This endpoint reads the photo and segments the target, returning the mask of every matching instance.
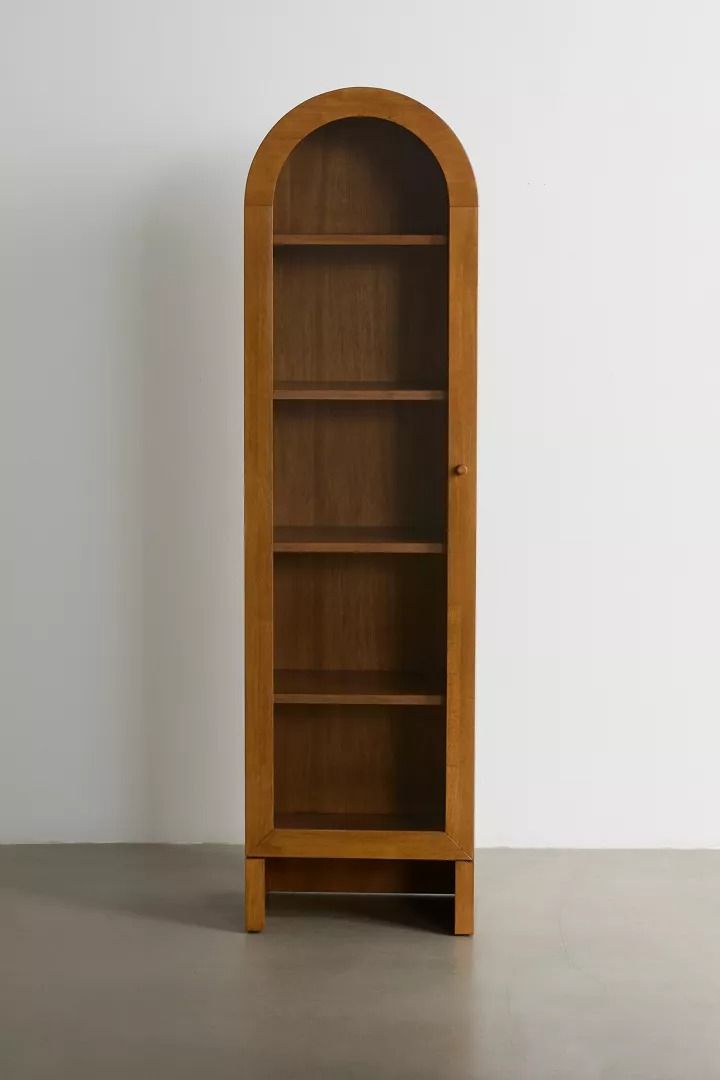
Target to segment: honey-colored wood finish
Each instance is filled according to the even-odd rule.
[[[273,283],[273,360],[275,381],[372,382],[390,381],[418,388],[447,389],[448,370],[447,286],[449,246],[309,246],[275,248]]]
[[[459,861],[455,863],[454,902],[454,934],[459,935],[472,935],[474,931],[474,863],[470,861],[463,862]]]
[[[255,156],[248,179],[245,201],[246,206],[272,206],[278,177],[287,159],[299,143],[312,133],[335,121],[361,117],[384,119],[414,135],[432,152],[446,181],[449,206],[477,207],[477,190],[472,170],[464,150],[457,137],[442,119],[422,104],[402,94],[378,88],[355,87],[331,91],[307,100],[286,114],[269,132]],[[322,194],[317,194],[319,213],[333,213],[333,207],[322,208]],[[343,231],[323,219],[318,224],[328,231]],[[407,172],[411,176],[414,164],[411,160]],[[405,191],[401,189],[397,200],[402,201]],[[308,185],[318,189],[310,177]]]
[[[354,401],[366,400],[379,401],[412,401],[447,400],[447,391],[443,389],[421,388],[390,383],[356,382],[323,383],[303,382],[276,382],[273,394],[275,400],[304,400],[319,401],[323,400]]]
[[[325,93],[291,110],[268,134],[252,163],[246,193],[246,796],[249,930],[263,928],[265,888],[370,891],[454,892],[456,933],[472,933],[474,687],[475,402],[477,202],[473,173],[457,138],[435,114],[415,101],[390,91],[358,88]],[[451,877],[441,867],[456,864]]]
[[[276,234],[274,238],[274,246],[329,246],[443,246],[447,244],[447,236],[439,234],[342,234]]]
[[[444,681],[446,648],[444,629],[446,605],[445,560],[434,555],[352,554],[323,553],[319,554],[285,554],[275,559],[274,586],[274,650],[276,667],[281,670],[312,670],[389,672],[420,671],[429,679]]]
[[[278,527],[273,532],[273,548],[274,552],[369,554],[391,553],[396,554],[439,554],[445,552],[445,544],[442,540],[434,539],[420,531],[388,526],[322,527],[310,526]]]
[[[246,852],[251,853],[254,847],[273,827],[272,799],[273,593],[273,522],[272,499],[273,424],[272,385],[272,206],[245,206],[245,412],[244,453],[245,497],[245,761]]]
[[[301,826],[296,828],[277,827],[257,846],[257,854],[268,857],[335,858],[391,859],[467,861],[470,857],[445,832],[404,828],[376,829],[305,828]]]
[[[413,673],[389,671],[365,671],[283,670],[274,671],[274,700],[276,704],[316,704],[339,705],[361,704],[370,705],[442,705],[444,701],[444,683],[441,687],[439,677],[431,678],[425,672]],[[417,712],[409,715],[417,717]]]
[[[477,229],[477,208],[450,206],[450,264],[449,297],[451,316],[449,323],[449,459],[455,465],[448,484],[448,582],[446,828],[464,850],[472,853],[474,842],[474,769],[475,559],[476,490],[474,469],[476,458],[476,387]]]
[[[265,860],[261,858],[246,858],[245,863],[245,923],[247,932],[261,932],[265,927],[266,888]]]
[[[403,828],[441,831],[444,827],[444,780],[445,736],[444,709],[436,707],[370,705],[355,703],[350,706],[283,705],[275,708],[275,824],[294,823],[299,827],[314,827],[317,819],[334,818],[340,828],[389,828],[386,821],[404,821]]]

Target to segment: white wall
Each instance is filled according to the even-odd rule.
[[[481,195],[481,357],[478,594],[478,842],[485,845],[720,846],[718,621],[720,609],[720,322],[717,305],[720,234],[720,9],[714,3],[512,0],[349,4],[341,0],[244,4],[236,0],[4,0],[0,3],[3,287],[2,498],[3,749],[0,761],[1,840],[236,840],[242,837],[242,250],[242,196],[248,162],[267,128],[292,105],[321,90],[359,84],[396,88],[433,106],[457,131],[474,163]]]

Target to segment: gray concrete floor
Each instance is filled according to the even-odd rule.
[[[477,859],[476,938],[458,939],[437,931],[446,914],[440,901],[273,897],[265,934],[242,934],[242,851],[229,847],[36,846],[0,849],[0,1075],[3,1080],[186,1080],[271,1080],[396,1078],[400,1080],[715,1080],[720,1077],[720,853],[484,852]]]

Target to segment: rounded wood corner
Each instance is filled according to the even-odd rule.
[[[294,107],[273,126],[261,143],[253,159],[248,176],[245,194],[245,206],[272,206],[277,181],[283,166],[294,149],[307,135],[333,121],[354,117],[371,117],[390,121],[410,131],[429,149],[438,162],[446,181],[450,207],[476,207],[478,202],[476,182],[470,161],[459,139],[445,121],[428,107],[410,97],[391,90],[369,87],[352,87],[332,90],[310,98]]]

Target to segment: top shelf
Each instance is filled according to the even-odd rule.
[[[442,246],[447,245],[447,236],[443,234],[362,234],[278,234],[273,237],[274,246]]]

